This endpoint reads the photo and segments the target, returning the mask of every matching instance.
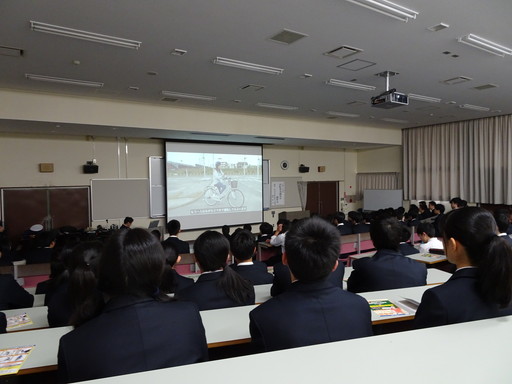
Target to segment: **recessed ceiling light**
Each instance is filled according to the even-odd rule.
[[[260,103],[255,104],[260,107],[273,109],[288,110],[296,110],[299,108],[295,106],[278,105],[276,104]]]
[[[506,55],[512,55],[512,49],[496,43],[473,34],[469,34],[458,38],[458,41],[465,44],[492,54],[503,57]]]
[[[355,118],[361,116],[358,114],[346,113],[342,112],[332,111],[328,111],[327,114],[332,116],[341,117]]]
[[[438,103],[442,100],[439,98],[438,98],[427,96],[410,93],[408,95],[409,99],[426,102],[433,103]]]
[[[478,111],[486,112],[491,110],[489,109],[491,108],[487,107],[479,106],[468,104],[462,104],[464,105],[459,105],[459,108],[471,110]]]
[[[473,79],[465,76],[457,76],[459,77],[451,78],[446,80],[440,81],[443,83],[447,85],[455,85],[471,81]]]
[[[208,96],[202,95],[183,93],[171,91],[165,91],[165,90],[161,92],[163,96],[172,97],[180,99],[182,98],[203,101],[212,101],[216,100],[216,97],[212,96]]]
[[[171,51],[171,55],[180,56],[182,56],[186,54],[187,52],[186,50],[178,49],[173,49],[175,50]]]
[[[449,25],[445,23],[439,23],[439,24],[429,27],[426,29],[435,32],[448,28],[449,28]]]
[[[78,39],[126,48],[137,49],[141,47],[141,42],[117,37],[100,34],[81,30],[75,29],[34,21],[30,21],[31,29],[34,31],[47,33]]]
[[[47,82],[54,83],[72,85],[82,86],[96,88],[100,88],[104,86],[104,83],[99,82],[95,82],[82,80],[65,78],[54,77],[42,75],[32,74],[25,74],[26,78],[31,80]]]
[[[376,89],[376,88],[377,87],[368,85],[357,83],[335,79],[329,79],[326,83],[327,85],[336,86],[353,89],[365,91],[372,91]]]
[[[277,75],[282,74],[284,70],[280,68],[278,68],[257,64],[226,58],[218,57],[212,61],[215,64],[231,67],[248,70],[269,74]]]

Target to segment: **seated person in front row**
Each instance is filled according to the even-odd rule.
[[[273,280],[273,274],[268,273],[266,264],[256,260],[253,262],[253,257],[256,249],[252,233],[247,230],[241,230],[234,233],[231,239],[231,251],[235,259],[236,263],[229,266],[244,278],[250,281],[254,285],[271,284]]]
[[[0,334],[5,333],[6,333],[6,329],[7,323],[5,314],[2,312],[0,312]]]
[[[411,231],[408,226],[401,225],[401,237],[399,247],[399,251],[405,256],[419,253],[419,251],[411,244],[409,240],[411,239]]]
[[[494,215],[495,220],[498,228],[498,236],[502,237],[504,239],[510,244],[512,245],[512,239],[507,233],[507,232],[509,225],[509,215],[508,211],[504,210],[497,210]]]
[[[109,300],[101,314],[86,321],[69,333],[60,338],[58,356],[58,366],[61,382],[75,382],[194,363],[207,360],[208,354],[204,327],[197,306],[193,304],[169,299],[166,295],[160,294],[157,288],[160,284],[164,266],[164,257],[163,250],[158,240],[144,229],[138,228],[131,230],[119,231],[110,238],[98,264],[98,277],[99,287]]]
[[[419,247],[420,253],[429,253],[431,249],[443,249],[443,245],[442,241],[435,237],[435,229],[433,225],[429,223],[420,223],[418,226],[416,231],[420,238],[422,242]]]
[[[162,244],[168,244],[173,245],[176,250],[178,254],[185,254],[190,253],[190,248],[189,243],[178,238],[178,234],[180,233],[181,229],[181,223],[177,220],[172,219],[168,222],[166,226],[169,236]]]
[[[353,231],[352,226],[350,222],[345,220],[345,214],[342,212],[336,212],[333,218],[333,223],[336,227],[339,232],[340,235],[347,235],[352,234]]]
[[[446,255],[449,262],[455,265],[457,269],[447,282],[424,292],[414,320],[415,326],[419,328],[451,324],[508,315],[512,314],[511,298],[512,294],[512,249],[505,239],[496,235],[496,224],[490,212],[478,207],[467,207],[449,212],[445,217],[443,240],[445,244]]]
[[[361,297],[345,291],[327,281],[327,276],[337,267],[340,247],[340,233],[329,223],[319,218],[302,219],[293,224],[287,235],[283,263],[289,266],[294,282],[286,292],[269,300],[250,312],[250,331],[253,344],[258,351],[271,351],[363,337],[372,335],[371,315],[367,301]]]
[[[14,309],[32,307],[34,299],[34,296],[29,293],[22,287],[18,283],[11,274],[0,274],[0,310]]]
[[[253,284],[239,275],[227,266],[227,260],[229,256],[230,248],[229,241],[220,233],[213,231],[206,231],[199,236],[194,244],[194,249],[196,261],[200,268],[201,274],[197,280],[192,286],[177,292],[175,297],[179,299],[193,301],[198,305],[200,310],[206,310],[255,304],[255,294]]]
[[[181,259],[173,245],[163,242],[163,246],[166,263],[164,275],[162,281],[161,290],[165,293],[174,293],[191,286],[194,284],[194,280],[190,278],[180,275],[175,269],[175,265],[179,263]]]
[[[426,281],[427,272],[425,264],[418,262],[406,257],[399,252],[399,248],[402,226],[395,218],[387,218],[385,219],[375,220],[370,227],[370,236],[377,251],[373,257],[367,257],[354,261],[352,265],[354,269],[347,282],[347,290],[356,293],[401,288],[425,285]]]

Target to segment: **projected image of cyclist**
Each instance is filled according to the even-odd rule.
[[[213,176],[214,182],[213,180],[214,185],[218,188],[219,194],[221,194],[221,196],[223,192],[226,188],[225,180],[225,176],[221,168],[221,163],[222,162],[218,161],[215,164],[215,168],[213,171]]]

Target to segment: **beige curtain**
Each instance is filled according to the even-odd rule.
[[[503,116],[446,124],[407,129],[403,130],[404,200],[446,200],[458,196],[470,202],[497,204],[512,204],[512,116]]]
[[[299,181],[297,182],[298,186],[299,195],[301,203],[301,207],[303,211],[305,210],[307,201],[307,188],[308,182],[306,181]]]
[[[369,189],[378,189],[393,190],[400,189],[400,174],[395,172],[382,172],[380,173],[358,173],[356,176],[356,200],[362,200],[363,198],[364,190]]]

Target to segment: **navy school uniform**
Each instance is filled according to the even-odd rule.
[[[229,266],[241,276],[245,279],[250,281],[253,285],[272,284],[274,278],[272,274],[268,273],[266,264],[259,261],[253,261],[252,264],[245,265],[241,265],[233,264]]]
[[[0,274],[0,310],[5,309],[12,309],[32,307],[34,299],[33,295],[29,294],[24,288],[19,285],[12,275],[8,274]]]

